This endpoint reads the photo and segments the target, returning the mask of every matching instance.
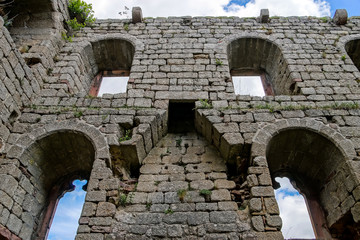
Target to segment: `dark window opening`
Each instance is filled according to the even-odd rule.
[[[115,70],[111,71],[101,71],[94,79],[90,90],[89,95],[95,97],[100,97],[104,94],[109,94],[126,93],[127,89],[127,85],[129,78],[129,70]]]
[[[195,130],[194,122],[195,116],[194,107],[195,109],[195,103],[193,102],[170,102],[169,105],[168,132],[171,133],[179,133],[194,132]]]
[[[360,39],[356,39],[349,42],[345,45],[345,48],[349,56],[352,60],[354,64],[358,69],[360,72]]]

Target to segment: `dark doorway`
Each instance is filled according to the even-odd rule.
[[[169,107],[169,123],[168,121],[169,130],[168,128],[169,133],[179,133],[194,132],[195,130],[194,122],[195,116],[194,112],[195,104],[194,102],[170,102]]]

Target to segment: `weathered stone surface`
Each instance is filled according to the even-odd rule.
[[[116,210],[116,206],[112,203],[104,202],[100,202],[97,207],[96,214],[97,217],[103,217],[112,216],[114,215]]]
[[[333,18],[333,21],[338,25],[343,25],[347,23],[347,22],[348,15],[346,9],[337,9],[335,12],[335,14]]]

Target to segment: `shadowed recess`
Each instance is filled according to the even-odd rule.
[[[129,42],[125,40],[119,39],[109,39],[107,40],[103,40],[92,43],[93,52],[94,54],[96,63],[99,71],[114,70],[130,70],[132,63],[135,50],[134,46]]]
[[[358,69],[360,72],[360,39],[356,39],[356,40],[349,41],[345,46],[345,48],[348,54],[352,60],[354,64]]]
[[[56,184],[60,182],[65,178],[72,175],[79,176],[85,179],[89,178],[95,155],[95,151],[93,146],[89,139],[88,139],[82,134],[75,132],[67,131],[69,132],[57,132],[52,134],[37,141],[31,146],[29,148],[23,156],[24,160],[30,163],[29,172],[36,176],[38,175],[44,191],[47,192]]]

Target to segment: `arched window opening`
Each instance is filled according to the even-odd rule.
[[[282,229],[281,229],[285,239],[297,238],[306,239],[314,239],[315,237],[309,214],[305,201],[302,195],[294,188],[289,179],[285,177],[281,178],[277,177],[275,180],[279,183],[281,187],[276,190],[275,193],[276,199],[278,203],[280,211],[280,216],[283,222]]]
[[[90,87],[89,95],[99,97],[106,93],[114,94],[119,93],[126,93],[131,67],[135,50],[134,46],[129,42],[125,40],[121,39],[108,39],[92,43],[92,50],[95,60],[94,64],[95,71],[99,73],[94,77]]]
[[[349,41],[345,46],[345,48],[348,54],[352,60],[354,64],[358,69],[360,72],[360,39],[356,39],[356,40]]]
[[[271,42],[260,38],[240,38],[231,42],[228,46],[227,50],[229,62],[229,68],[234,85],[238,85],[234,82],[242,82],[241,78],[245,78],[247,76],[257,76],[257,78],[253,78],[253,84],[260,85],[260,77],[263,88],[263,95],[286,94],[292,94],[294,89],[291,86],[292,82],[290,79],[290,73],[288,69],[287,64],[278,46]],[[252,95],[252,92],[244,92],[240,91],[240,94]]]
[[[305,198],[314,230],[316,238],[325,239],[338,238],[342,236],[340,239],[356,239],[356,234],[357,224],[351,214],[351,209],[352,205],[345,207],[344,203],[347,197],[351,198],[351,190],[344,191],[344,173],[346,177],[351,173],[345,173],[346,165],[345,157],[337,146],[327,138],[317,133],[304,128],[291,128],[281,131],[270,140],[267,146],[266,155],[275,190],[280,185],[275,181],[275,177],[287,177],[296,183],[296,187]]]
[[[78,221],[81,214],[83,203],[84,205],[86,192],[85,190],[87,182],[86,180],[74,180],[71,185],[71,189],[65,192],[58,198],[57,203],[55,214],[52,220],[49,233],[47,239],[50,240],[55,240],[59,239],[66,240],[70,240],[74,239],[77,231],[78,225]]]
[[[92,141],[83,134],[75,131],[57,131],[34,142],[24,153],[20,159],[21,163],[26,167],[26,173],[29,177],[29,180],[33,186],[36,195],[29,194],[27,197],[32,204],[32,208],[25,209],[26,214],[30,214],[33,219],[37,219],[33,227],[32,239],[46,239],[51,222],[54,215],[59,198],[65,193],[72,190],[73,186],[72,182],[76,179],[89,179],[95,158],[95,150]]]

